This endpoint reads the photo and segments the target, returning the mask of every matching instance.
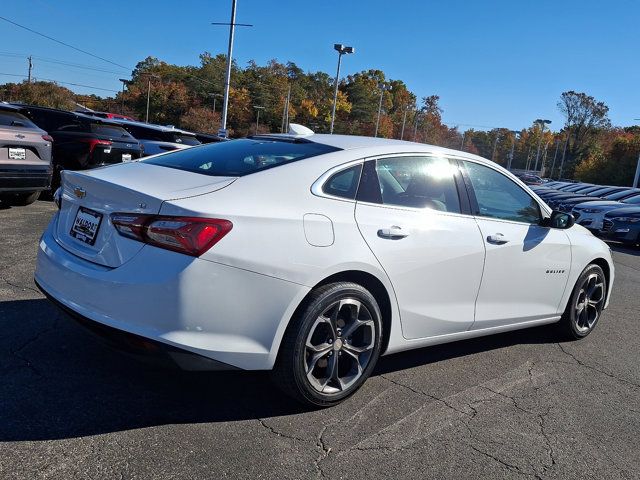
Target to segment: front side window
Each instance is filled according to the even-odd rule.
[[[527,192],[514,182],[504,175],[486,166],[471,162],[463,161],[465,166],[476,198],[478,209],[475,214],[480,216],[512,221],[535,224],[539,223],[541,219],[541,214],[539,205]]]
[[[446,158],[440,157],[425,156],[423,157],[400,157],[380,159],[376,161],[376,172],[378,179],[382,203],[386,205],[391,205],[418,208],[428,208],[439,211],[461,213],[460,203],[454,177],[455,167]]]

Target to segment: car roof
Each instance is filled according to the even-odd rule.
[[[440,153],[446,155],[462,157],[473,159],[481,163],[490,164],[494,166],[498,165],[482,157],[469,153],[428,144],[392,139],[351,135],[323,134],[315,134],[309,135],[279,134],[261,134],[248,137],[255,139],[261,138],[288,141],[309,141],[335,147],[341,150],[367,149],[383,147],[387,150],[391,147],[398,153],[409,153],[413,152],[418,153]]]
[[[189,135],[195,136],[196,134],[192,132],[180,129],[173,126],[166,126],[136,121],[132,120],[118,119],[107,119],[113,122],[122,125],[128,125],[151,129],[164,132],[174,132]]]

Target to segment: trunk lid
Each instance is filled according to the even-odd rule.
[[[105,266],[115,268],[129,260],[143,248],[143,243],[119,235],[110,220],[110,214],[117,212],[133,212],[143,214],[158,214],[164,200],[173,200],[210,193],[230,185],[237,177],[215,177],[137,162],[133,162],[85,171],[63,171],[61,203],[55,234],[57,242],[71,253],[88,261]]]

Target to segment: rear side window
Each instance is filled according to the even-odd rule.
[[[267,139],[239,139],[226,142],[212,143],[196,148],[185,149],[142,161],[151,164],[213,176],[242,176],[308,158],[340,150],[339,148],[308,141],[287,141]]]
[[[353,200],[356,196],[360,175],[362,168],[362,164],[357,165],[336,173],[329,178],[324,184],[322,188],[323,192],[330,195]]]
[[[479,216],[533,224],[539,223],[541,216],[540,208],[537,202],[524,190],[520,186],[504,175],[486,166],[471,162],[463,161],[473,188],[479,211],[474,213]]]
[[[380,159],[376,161],[376,171],[378,179],[382,203],[386,205],[392,205],[416,208],[429,208],[434,210],[457,213],[461,212],[460,202],[454,177],[455,168],[445,157],[401,157]]]
[[[35,124],[26,117],[16,112],[6,111],[0,111],[0,126],[12,126],[19,127],[36,128]]]

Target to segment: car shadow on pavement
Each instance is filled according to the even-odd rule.
[[[609,245],[612,251],[629,255],[638,256],[640,256],[640,248],[638,247],[634,247],[610,244]]]
[[[259,372],[186,372],[153,366],[138,362],[104,345],[44,299],[0,301],[0,441],[28,441],[72,438],[167,424],[207,423],[264,418],[302,413],[307,409],[279,392],[270,384],[268,374]],[[521,343],[543,343],[554,341],[548,330],[537,328],[411,351],[382,358],[373,376],[389,372]]]

